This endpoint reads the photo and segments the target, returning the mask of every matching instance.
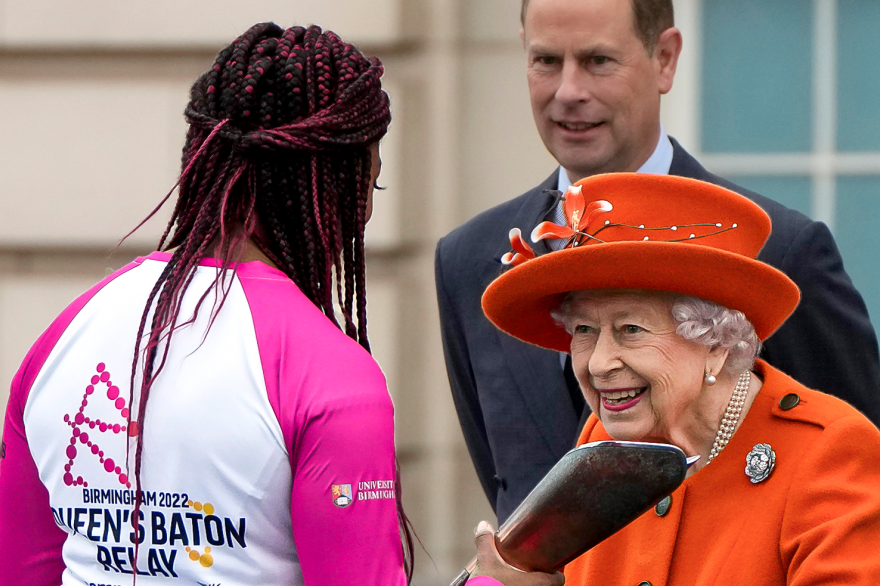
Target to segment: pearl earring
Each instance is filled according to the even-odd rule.
[[[710,386],[715,384],[717,380],[715,376],[710,373],[706,373],[705,376],[706,383]]]

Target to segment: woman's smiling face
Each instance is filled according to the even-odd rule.
[[[611,437],[618,440],[672,442],[674,438],[702,419],[701,405],[705,388],[703,383],[710,351],[707,347],[684,339],[676,333],[677,322],[672,318],[671,309],[674,299],[671,294],[638,290],[602,290],[575,292],[568,298],[565,322],[566,327],[573,336],[571,345],[572,365],[587,401]]]

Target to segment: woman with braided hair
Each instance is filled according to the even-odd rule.
[[[318,26],[284,29],[270,23],[256,25],[220,52],[213,66],[194,83],[186,113],[189,124],[176,205],[158,250],[105,278],[66,309],[33,346],[14,380],[6,418],[0,480],[0,584],[38,585],[162,583],[244,585],[404,584],[411,575],[412,540],[402,511],[393,437],[393,408],[382,373],[370,355],[366,328],[364,227],[371,214],[371,195],[379,172],[378,145],[390,122],[388,97],[380,85],[382,65]]]

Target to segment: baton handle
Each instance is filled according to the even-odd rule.
[[[474,557],[461,572],[449,586],[463,586],[467,582],[470,577],[472,572],[476,569],[477,559],[478,558]]]

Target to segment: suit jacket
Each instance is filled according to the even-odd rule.
[[[880,472],[880,431],[852,407],[835,398],[807,388],[760,360],[755,369],[765,381],[739,429],[721,453],[709,465],[690,477],[671,495],[672,503],[664,517],[652,510],[565,567],[567,586],[631,586],[648,583],[654,586],[775,585],[803,586],[825,584],[880,585]],[[746,458],[755,444],[768,443],[776,454],[776,467],[767,479],[754,484],[745,473]],[[591,416],[581,436],[580,443],[611,439],[595,416]],[[787,411],[780,406],[780,399],[790,393],[798,394],[801,402]]]
[[[444,349],[451,390],[466,443],[484,490],[502,523],[544,475],[573,445],[578,431],[579,416],[567,388],[558,353],[525,344],[497,330],[484,316],[479,301],[487,285],[501,273],[500,257],[510,249],[508,230],[518,226],[526,235],[545,218],[556,200],[544,190],[556,190],[556,171],[542,184],[518,197],[482,213],[441,239],[436,249],[435,272]],[[880,420],[880,361],[877,343],[864,303],[844,270],[840,255],[827,227],[772,200],[739,187],[708,172],[673,139],[674,154],[670,173],[715,183],[738,192],[759,204],[771,217],[773,232],[758,258],[791,276],[802,291],[802,303],[788,321],[766,342],[762,356],[773,365],[806,385],[841,397],[867,415],[876,425]],[[543,241],[535,249],[542,252]]]

